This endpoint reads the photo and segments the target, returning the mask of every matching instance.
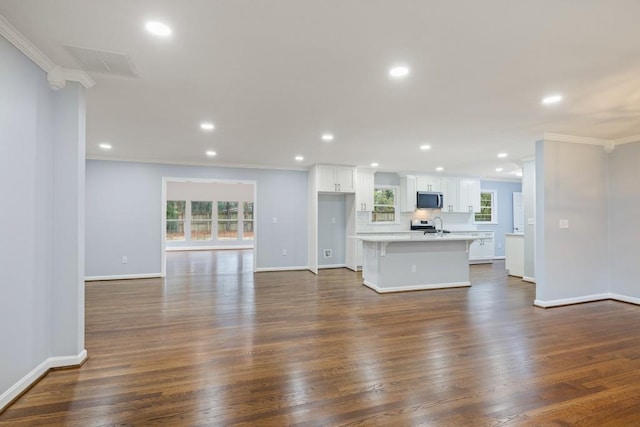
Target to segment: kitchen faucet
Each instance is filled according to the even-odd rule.
[[[436,217],[432,220],[434,221],[434,226],[436,226],[436,220],[440,220],[440,230],[436,232],[438,232],[441,235],[443,235],[444,230],[443,229],[443,221],[441,217]],[[437,230],[437,226],[436,229]]]

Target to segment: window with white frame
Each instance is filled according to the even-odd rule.
[[[498,224],[497,211],[497,192],[494,190],[485,190],[481,191],[480,206],[480,211],[475,213],[474,218],[474,222],[480,224]]]
[[[218,201],[217,216],[218,233],[217,236],[219,240],[238,240],[238,201]]]
[[[243,225],[243,240],[253,240],[254,236],[254,221],[253,206],[253,202],[243,202],[243,219],[242,217]]]
[[[371,217],[371,223],[396,223],[397,201],[397,192],[395,187],[376,187],[374,190],[374,205]]]
[[[191,240],[193,241],[212,240],[212,207],[213,203],[210,201],[191,201]]]
[[[186,205],[186,201],[167,201],[166,210],[166,240],[171,241],[178,241],[185,240],[185,225]]]

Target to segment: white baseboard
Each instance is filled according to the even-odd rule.
[[[51,357],[45,360],[33,369],[2,394],[0,396],[0,413],[11,403],[42,377],[51,369],[65,367],[72,367],[81,365],[87,359],[87,351],[85,349],[76,356]]]
[[[83,279],[86,281],[99,281],[122,280],[134,279],[157,278],[161,278],[163,274],[159,273],[150,273],[146,274],[141,274],[119,275],[95,276],[87,276]]]
[[[496,256],[492,259],[497,260],[505,260],[506,258],[506,256]]]
[[[345,268],[347,267],[346,264],[335,264],[331,265],[318,265],[318,269],[328,269],[341,268]]]
[[[545,301],[536,299],[533,304],[538,307],[545,308],[567,305],[598,301],[608,299],[612,299],[610,293],[601,293],[570,298],[553,300]]]
[[[531,277],[523,276],[522,279],[524,281],[532,283],[536,283],[536,279]]]
[[[307,270],[310,268],[307,266],[291,266],[289,267],[272,267],[258,268],[254,271],[257,272],[268,272],[287,271],[294,271]]]
[[[614,293],[610,293],[610,298],[617,301],[640,305],[640,298],[627,296]]]
[[[391,288],[382,288],[366,280],[362,283],[368,287],[379,293],[405,292],[406,291],[428,290],[439,289],[461,287],[470,287],[472,283],[468,282],[457,282],[437,284],[418,285],[402,286],[395,287]]]
[[[172,251],[186,251],[209,250],[222,250],[229,249],[227,250],[244,249],[252,249],[255,247],[251,244],[252,245],[232,245],[220,246],[222,245],[214,246],[185,246],[165,247],[165,251],[169,252]]]

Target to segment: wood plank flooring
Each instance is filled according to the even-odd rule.
[[[454,426],[555,425],[640,426],[640,306],[608,301],[550,309],[533,308],[534,285],[506,276],[503,262],[471,267],[472,287],[379,295],[361,284],[361,275],[345,269],[322,270],[318,276],[302,271],[252,274],[252,251],[169,252],[168,278],[88,283],[86,290],[86,345],[90,358],[82,368],[52,371],[0,416],[0,426],[48,426],[165,425],[188,426],[270,425]]]

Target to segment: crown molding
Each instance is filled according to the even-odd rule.
[[[636,142],[640,142],[640,135],[632,135],[634,136],[630,136],[614,140],[615,145],[619,145],[623,144]]]
[[[56,90],[62,88],[66,85],[66,81],[73,81],[78,82],[86,88],[94,87],[95,82],[86,72],[82,70],[62,68],[58,66],[21,33],[6,20],[5,16],[0,15],[0,34],[38,66],[47,73],[47,79],[52,89]]]
[[[614,141],[605,139],[583,137],[577,136],[560,134],[550,133],[543,133],[543,140],[550,140],[558,142],[576,143],[583,144],[605,146],[612,143]]]

